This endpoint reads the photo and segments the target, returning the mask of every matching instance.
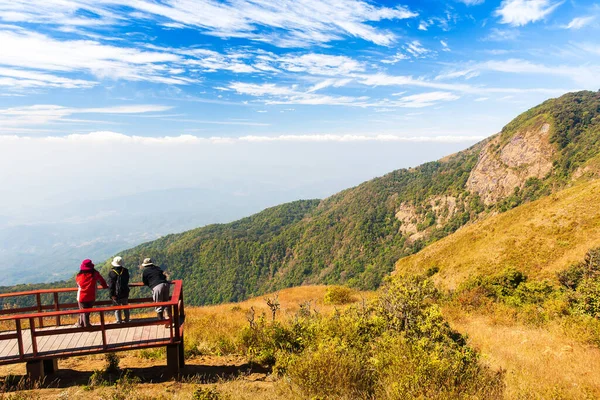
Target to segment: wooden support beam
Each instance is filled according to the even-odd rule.
[[[43,360],[35,360],[33,361],[26,361],[26,367],[27,375],[31,381],[37,381],[41,380],[45,377]]]
[[[184,345],[183,338],[181,338],[181,342],[178,347],[179,347],[179,366],[180,368],[184,368],[185,366],[185,360]]]
[[[167,351],[167,356],[166,354],[167,362],[167,374],[172,377],[178,377],[180,373],[181,362],[180,357],[181,350],[179,344],[172,345],[166,345]]]
[[[58,370],[58,360],[57,358],[54,358],[50,359],[44,359],[43,362],[43,366],[44,376],[50,375],[56,373]]]

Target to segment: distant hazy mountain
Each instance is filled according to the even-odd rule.
[[[320,188],[302,187],[292,190],[280,190],[263,185],[254,189],[241,186],[234,192],[219,189],[187,188],[147,192],[136,195],[82,202],[73,202],[69,204],[7,216],[0,216],[0,270],[3,275],[3,285],[56,281],[71,277],[83,258],[89,258],[101,262],[123,249],[156,239],[165,234],[184,231],[198,226],[231,221],[273,205],[294,199],[306,192],[318,192]]]

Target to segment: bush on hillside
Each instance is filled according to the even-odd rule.
[[[484,296],[497,300],[501,300],[513,295],[518,287],[527,280],[527,276],[521,272],[513,268],[509,268],[495,275],[480,275],[474,277],[462,284],[459,288],[459,293],[467,291],[475,291]]]
[[[586,314],[596,318],[600,318],[600,280],[590,278],[582,281],[575,292],[570,298],[573,308],[576,313]]]
[[[354,291],[348,287],[342,286],[332,286],[327,288],[326,293],[324,297],[324,302],[327,304],[342,305],[354,302],[356,300],[354,296]]]
[[[264,318],[244,331],[243,341],[250,355],[257,360],[266,355],[275,373],[285,376],[293,391],[304,398],[337,398],[344,399],[367,398],[395,399],[404,398],[501,398],[503,390],[503,372],[496,373],[480,363],[478,353],[466,345],[464,338],[447,324],[435,302],[439,295],[432,282],[425,277],[408,276],[389,279],[375,301],[348,308],[329,317],[316,313],[303,313],[284,323],[267,323]]]

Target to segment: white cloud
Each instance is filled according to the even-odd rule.
[[[5,86],[10,89],[35,88],[46,88],[44,87],[73,89],[80,88],[89,88],[95,86],[97,82],[79,79],[72,79],[34,71],[29,71],[0,67],[0,86]]]
[[[138,49],[112,46],[89,40],[79,40],[61,41],[42,34],[26,31],[0,31],[0,42],[2,46],[0,53],[0,66],[4,66],[4,76],[22,81],[19,85],[26,87],[36,86],[63,87],[93,87],[94,82],[61,78],[57,73],[87,73],[99,78],[106,78],[172,84],[185,84],[193,82],[192,78],[170,75],[171,65],[182,61],[180,56],[171,53],[152,51],[143,51]],[[40,70],[53,73],[55,75],[41,74]]]
[[[523,26],[529,23],[538,21],[543,19],[554,11],[563,2],[552,2],[549,0],[503,0],[500,7],[495,11],[495,15],[501,17],[501,23],[508,24],[515,26]]]
[[[267,104],[290,104],[313,105],[337,105],[366,106],[367,97],[334,96],[318,94],[310,90],[305,92],[298,90],[296,86],[289,87],[272,84],[256,84],[250,83],[234,82],[228,86],[239,94],[264,98],[260,100]]]
[[[460,1],[462,3],[466,4],[467,6],[471,6],[483,4],[485,0],[457,0]]]
[[[441,91],[417,94],[401,97],[392,101],[386,99],[380,100],[371,100],[365,96],[358,97],[322,95],[313,93],[320,88],[313,87],[305,92],[298,90],[296,86],[289,87],[272,84],[254,84],[237,82],[230,84],[230,88],[239,94],[260,97],[265,104],[291,104],[314,105],[340,105],[360,107],[371,107],[418,108],[431,106],[440,102],[455,100],[460,97],[456,95],[448,92],[441,92]],[[320,83],[328,86],[341,85],[348,83],[344,80],[340,81],[331,80]]]
[[[0,143],[26,142],[31,143],[37,142],[68,143],[104,143],[150,145],[179,145],[202,144],[231,144],[249,142],[255,143],[276,142],[428,142],[449,143],[472,142],[484,139],[484,136],[411,136],[387,134],[375,135],[349,134],[320,134],[298,135],[257,136],[253,135],[234,137],[211,137],[205,138],[192,135],[169,136],[157,137],[133,136],[107,131],[99,131],[86,134],[76,134],[61,136],[31,137],[10,135],[0,135]]]
[[[327,79],[323,81],[316,84],[310,88],[307,92],[309,93],[313,92],[329,87],[342,87],[346,85],[352,81],[352,79]]]
[[[403,60],[409,59],[410,58],[406,55],[400,52],[397,52],[395,55],[389,58],[381,60],[382,63],[389,64],[395,64],[400,61]]]
[[[109,10],[101,6],[101,1],[57,0],[45,0],[41,2],[34,2],[26,0],[2,0],[0,3],[0,19],[7,22],[22,23],[38,23],[67,26],[80,26],[84,27],[88,26],[109,25],[115,23],[122,18]]]
[[[435,80],[439,80],[454,79],[459,78],[470,79],[479,76],[480,72],[475,68],[468,68],[461,70],[456,70],[440,74],[435,77]]]
[[[451,50],[448,45],[446,41],[442,40],[440,40],[440,44],[442,45],[442,50],[447,52],[451,51]]]
[[[423,93],[401,97],[397,104],[402,107],[413,108],[419,108],[432,106],[440,102],[445,101],[451,101],[459,99],[460,97],[454,94],[447,92],[435,91],[437,92],[433,92]]]
[[[595,16],[588,16],[584,17],[577,17],[571,20],[571,22],[563,27],[565,29],[572,29],[577,30],[582,28],[590,24],[595,18]]]
[[[14,127],[38,125],[65,122],[68,116],[80,114],[136,114],[166,111],[173,107],[160,105],[136,105],[90,108],[72,108],[55,105],[34,105],[32,106],[16,107],[0,109],[0,125],[10,130]]]
[[[425,31],[427,31],[428,27],[431,24],[428,22],[423,20],[419,22],[418,30]]]
[[[459,83],[445,83],[434,81],[430,81],[423,79],[416,79],[410,76],[394,75],[389,75],[381,73],[366,75],[360,76],[359,83],[370,86],[397,86],[420,87],[474,94],[499,93],[537,93],[549,95],[559,95],[570,91],[565,89],[529,88],[517,88],[503,87],[499,88],[495,87],[477,86]]]
[[[476,68],[483,70],[487,70],[506,73],[529,74],[537,75],[542,74],[559,76],[569,79],[583,87],[596,87],[600,86],[600,65],[585,65],[571,66],[565,65],[549,66],[533,63],[529,61],[517,59],[509,59],[504,61],[490,61],[479,64]]]
[[[424,56],[429,53],[431,51],[425,48],[424,48],[418,40],[414,40],[404,46],[404,49],[415,58],[419,58]]]
[[[511,41],[515,40],[520,37],[520,32],[516,29],[504,29],[492,28],[489,34],[483,40],[490,41],[495,41],[500,42]]]
[[[275,2],[248,0],[229,0],[225,1],[207,0],[158,2],[147,0],[128,1],[125,6],[135,9],[135,13],[127,12],[121,7],[122,3],[116,0],[48,0],[33,3],[26,0],[0,0],[0,19],[9,22],[31,22],[72,26],[110,25],[131,18],[143,19],[154,18],[169,29],[196,28],[207,34],[222,37],[242,37],[258,41],[267,42],[284,47],[294,47],[325,43],[345,37],[355,37],[381,45],[390,46],[395,39],[395,35],[389,31],[373,27],[368,23],[383,20],[399,20],[416,17],[415,13],[402,6],[390,7],[377,6],[369,2],[361,0],[282,0]]]
[[[332,76],[347,75],[351,73],[363,71],[365,68],[363,64],[349,57],[310,53],[301,55],[286,55],[271,59],[276,62],[280,68],[292,72],[303,72],[315,75],[327,75]]]

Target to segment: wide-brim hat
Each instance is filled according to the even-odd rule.
[[[83,261],[80,266],[80,270],[84,271],[85,270],[91,270],[93,269],[95,265],[93,263],[90,259],[87,259]]]
[[[122,257],[118,256],[116,257],[115,257],[111,263],[112,266],[117,267],[122,267]]]
[[[143,267],[154,265],[154,264],[151,258],[145,258],[142,264],[140,265]]]

